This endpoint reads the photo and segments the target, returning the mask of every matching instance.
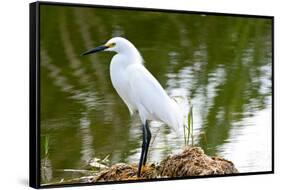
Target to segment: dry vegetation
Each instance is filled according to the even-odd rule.
[[[169,156],[165,159],[159,164],[148,164],[143,168],[142,173],[140,178],[137,177],[137,165],[133,165],[122,163],[116,164],[92,177],[90,180],[92,182],[98,182],[113,181],[128,180],[147,179],[160,178],[177,177],[192,176],[215,175],[222,175],[226,174],[239,173],[232,162],[222,158],[218,157],[211,157],[205,154],[201,148],[197,147],[186,147],[181,153]]]

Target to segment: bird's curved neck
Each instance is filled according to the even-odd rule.
[[[126,60],[129,60],[127,61],[131,63],[129,64],[143,64],[143,59],[141,55],[137,49],[133,46],[134,47],[129,48],[125,51],[122,51],[117,54],[117,55],[124,56],[125,59],[126,57]]]

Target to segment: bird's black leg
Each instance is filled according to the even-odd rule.
[[[143,165],[145,165],[147,160],[147,156],[150,143],[151,137],[151,133],[149,127],[148,122],[147,120],[145,124],[146,134],[146,141],[145,146],[146,146],[144,154],[143,163]]]
[[[146,150],[145,151],[146,147],[147,131],[145,125],[141,126],[143,127],[143,137],[142,148],[141,153],[140,160],[138,168],[138,177],[140,177],[142,166],[144,162],[144,157]]]

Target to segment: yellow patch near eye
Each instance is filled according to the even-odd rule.
[[[107,46],[111,48],[115,46],[115,43],[111,43],[107,45]]]

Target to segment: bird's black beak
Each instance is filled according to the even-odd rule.
[[[103,45],[101,46],[99,46],[95,48],[90,49],[87,51],[81,54],[81,56],[82,56],[94,53],[102,51],[108,48],[109,48],[109,46]]]

